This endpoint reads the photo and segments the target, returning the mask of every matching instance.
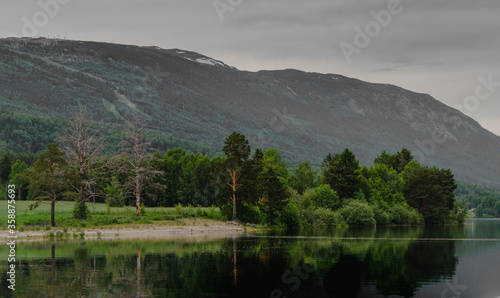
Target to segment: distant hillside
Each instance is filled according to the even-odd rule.
[[[234,130],[246,135],[253,147],[277,147],[289,162],[295,163],[307,159],[318,166],[327,153],[339,152],[348,146],[364,164],[369,165],[383,149],[394,153],[404,147],[413,151],[417,158],[424,163],[452,169],[459,180],[500,189],[500,138],[484,129],[474,120],[427,95],[413,92],[391,85],[369,83],[335,74],[308,73],[296,70],[263,71],[255,72],[240,71],[215,59],[184,50],[90,42],[38,39],[1,39],[0,44],[0,150],[8,150],[36,152],[53,139],[73,110],[80,103],[85,104],[95,120],[102,122],[108,133],[111,144],[116,144],[120,138],[119,128],[132,113],[138,113],[146,120],[155,138],[154,145],[159,151],[178,146],[213,155],[221,150],[225,138]]]

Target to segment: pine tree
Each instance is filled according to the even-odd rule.
[[[31,178],[31,183],[29,187],[38,199],[38,201],[30,206],[30,209],[36,208],[45,200],[50,201],[51,207],[51,225],[55,227],[55,205],[58,200],[65,196],[73,196],[74,194],[69,191],[69,185],[75,182],[76,178],[75,174],[70,172],[68,168],[68,163],[64,157],[64,152],[58,149],[58,145],[53,143],[46,146],[47,152],[42,153],[39,158],[35,163],[32,170],[28,171],[27,176]]]

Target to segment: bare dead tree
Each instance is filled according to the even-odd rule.
[[[136,114],[132,120],[128,122],[125,132],[125,140],[119,144],[123,149],[122,161],[118,168],[119,172],[127,174],[127,180],[123,186],[126,193],[133,193],[136,199],[136,214],[140,217],[141,195],[147,187],[160,189],[164,189],[166,186],[154,182],[154,179],[165,174],[163,171],[155,170],[151,162],[156,157],[148,151],[150,144],[147,138],[147,134],[144,123],[142,123],[140,119]],[[150,197],[154,197],[154,194],[145,194]]]
[[[104,146],[104,139],[96,129],[93,121],[87,113],[84,106],[80,105],[74,114],[73,119],[69,121],[67,126],[63,131],[63,135],[58,138],[66,154],[66,158],[70,166],[75,172],[79,178],[77,185],[71,185],[79,192],[79,198],[77,203],[82,204],[89,201],[91,197],[94,199],[93,209],[95,213],[95,192],[96,180],[92,172],[93,168],[97,163]]]

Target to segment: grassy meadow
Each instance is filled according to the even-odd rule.
[[[56,227],[61,227],[78,228],[137,223],[153,223],[156,221],[175,220],[181,218],[186,218],[193,217],[215,219],[221,219],[220,208],[212,207],[205,208],[197,207],[183,207],[179,205],[175,207],[167,208],[161,207],[149,208],[145,208],[145,214],[139,217],[135,216],[135,207],[131,206],[119,207],[109,207],[103,203],[95,203],[95,212],[93,212],[92,203],[87,203],[92,216],[86,220],[82,220],[74,219],[72,213],[75,202],[69,201],[61,201],[56,203],[55,210],[55,215]],[[29,207],[35,201],[16,201],[15,205],[16,209],[16,229],[21,231],[24,230],[50,230],[50,204],[43,203],[36,209],[30,210]],[[7,201],[0,201],[0,221],[1,229],[7,229]]]

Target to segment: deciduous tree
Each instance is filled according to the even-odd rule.
[[[92,176],[92,171],[97,163],[100,154],[103,148],[103,139],[95,129],[93,122],[83,106],[80,105],[74,114],[73,119],[69,121],[67,126],[63,131],[63,135],[58,138],[66,153],[65,157],[70,167],[77,175],[78,179],[73,187],[78,191],[79,195],[74,213],[75,218],[85,219],[87,215],[85,202],[90,201],[90,197],[95,197],[95,193],[94,189],[97,184],[95,177]]]
[[[156,177],[164,175],[164,171],[156,170],[151,162],[155,157],[149,150],[150,143],[147,139],[147,133],[144,125],[136,114],[132,120],[128,122],[125,132],[125,140],[119,144],[125,150],[119,168],[119,172],[125,173],[127,176],[126,182],[123,186],[126,191],[132,193],[135,197],[136,215],[140,217],[141,197],[142,193],[147,187],[151,188],[164,189],[164,186],[154,181]],[[145,194],[150,197],[155,197],[152,193]]]

